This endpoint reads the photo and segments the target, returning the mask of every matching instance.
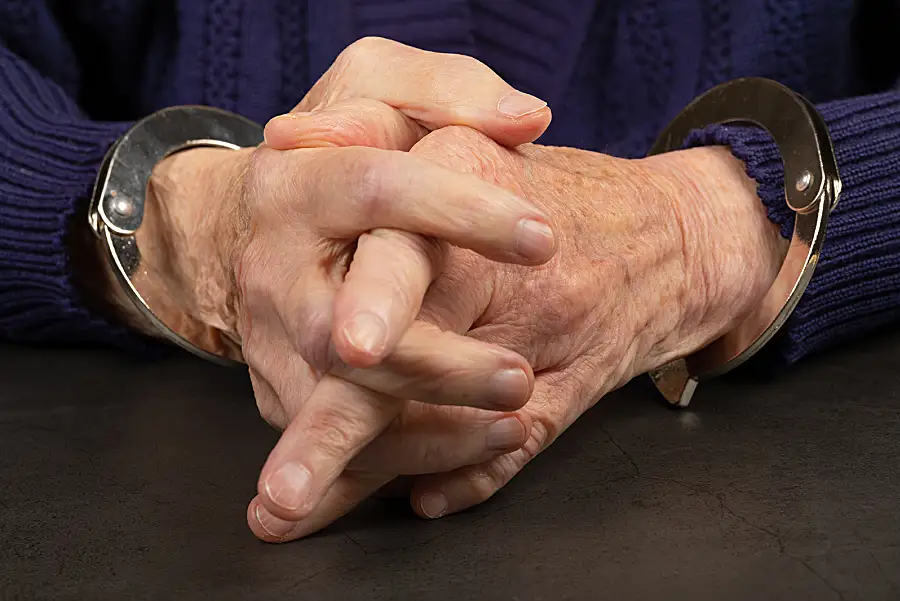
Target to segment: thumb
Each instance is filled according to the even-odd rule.
[[[360,146],[390,150],[408,151],[428,133],[427,129],[397,110],[379,101],[365,98],[354,98],[337,102],[314,112],[294,112],[274,118],[265,126],[265,138],[267,146],[277,150],[289,150],[307,148]]]
[[[468,56],[429,52],[381,38],[365,38],[349,46],[297,107],[297,111],[314,111],[349,98],[365,98],[379,101],[399,111],[430,131],[452,125],[467,126],[483,133],[502,145],[513,147],[536,140],[549,126],[552,114],[545,101],[515,89],[480,61]]]

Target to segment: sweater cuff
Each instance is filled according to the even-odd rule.
[[[817,107],[827,124],[835,148],[843,192],[837,207],[831,214],[820,261],[814,276],[779,339],[778,350],[786,362],[794,362],[806,355],[845,340],[859,336],[900,318],[900,93],[891,92],[882,94],[826,103]],[[757,128],[736,126],[713,126],[693,133],[686,146],[728,145],[735,156],[745,163],[748,175],[757,181],[759,196],[766,207],[770,219],[780,227],[782,235],[789,239],[793,231],[794,215],[786,203],[784,192],[784,169],[777,147],[767,132]]]
[[[86,208],[100,164],[108,148],[132,125],[127,123],[98,123],[82,118],[76,106],[51,82],[0,48],[0,160],[0,338],[17,341],[99,343],[148,352],[157,345],[88,310],[80,297],[72,279],[68,227],[87,227]]]

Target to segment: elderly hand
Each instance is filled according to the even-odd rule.
[[[448,242],[470,248],[492,259],[525,264],[545,263],[555,251],[553,233],[545,215],[532,203],[471,177],[464,177],[405,153],[432,128],[453,124],[468,124],[502,142],[514,145],[536,139],[548,126],[551,115],[544,102],[514,90],[483,65],[468,57],[428,53],[382,39],[366,38],[349,47],[292,113],[273,120],[266,128],[267,145],[240,152],[201,148],[177,154],[158,165],[150,181],[148,218],[137,236],[153,261],[154,251],[163,258],[150,267],[163,281],[153,309],[196,322],[198,330],[213,328],[212,336],[225,334],[218,345],[253,364],[254,354],[245,314],[268,302],[281,316],[299,354],[325,373],[338,361],[359,367],[376,365],[397,346],[416,314],[423,292],[441,267]],[[285,153],[272,151],[299,137],[304,152]],[[332,320],[332,301],[337,293],[337,312]],[[425,234],[415,237],[397,230]]]
[[[536,204],[473,176],[456,172],[406,152],[432,128],[458,123],[474,127],[510,146],[532,140],[547,128],[551,115],[544,102],[516,91],[474,59],[423,52],[385,40],[367,39],[350,46],[295,111],[268,124],[266,146],[239,152],[200,148],[174,155],[156,167],[150,183],[145,220],[136,235],[143,257],[146,300],[165,323],[185,322],[194,335],[247,362],[261,414],[276,427],[292,425],[268,463],[259,487],[272,509],[297,518],[313,510],[352,457],[395,419],[407,398],[493,409],[473,419],[445,418],[442,431],[455,442],[454,462],[425,461],[430,470],[450,469],[491,458],[522,446],[531,423],[496,411],[520,408],[532,392],[533,374],[526,360],[512,351],[414,321],[429,283],[437,276],[449,253],[448,241],[496,260],[532,265],[547,261],[556,250],[548,216]],[[378,457],[394,458],[410,442],[405,430],[394,436],[389,431],[362,460],[378,463]],[[405,472],[403,461],[382,464],[388,472]],[[300,138],[299,149],[281,152],[285,142]],[[432,439],[419,438],[425,455]],[[286,461],[301,456],[304,463]]]
[[[705,346],[735,325],[763,296],[779,269],[787,245],[767,218],[743,167],[725,148],[695,149],[632,162],[578,150],[531,146],[509,151],[468,128],[447,128],[427,136],[411,153],[455,170],[471,173],[541,204],[555,222],[560,252],[547,265],[528,269],[491,263],[466,250],[453,249],[444,271],[429,291],[419,316],[442,328],[513,349],[528,359],[535,372],[534,395],[518,415],[532,425],[527,442],[514,452],[474,465],[419,477],[412,490],[411,505],[423,517],[438,517],[470,507],[490,497],[604,394],[639,374]],[[396,440],[408,440],[409,455],[418,459],[424,436],[433,435],[428,454],[432,462],[454,463],[453,438],[442,434],[449,422],[460,432],[468,420],[475,426],[486,412],[411,404],[392,427],[388,442],[377,438],[336,482],[322,503],[300,520],[281,519],[261,507],[262,497],[250,504],[249,526],[264,540],[283,541],[305,536],[339,517],[399,472],[388,472],[386,466],[403,462],[404,450]],[[404,474],[424,467],[407,458]],[[385,458],[388,449],[401,457]]]
[[[466,509],[490,497],[603,395],[641,374],[701,349],[737,325],[761,301],[781,267],[788,244],[768,217],[742,164],[725,148],[702,148],[638,160],[624,160],[583,151],[528,145],[514,152],[500,147],[474,131],[456,128],[433,133],[412,151],[450,168],[466,170],[542,204],[556,223],[560,250],[551,262],[533,270],[491,264],[466,251],[454,252],[442,277],[434,284],[421,313],[435,315],[454,331],[468,330],[468,336],[499,344],[525,355],[535,371],[535,390],[530,401],[520,412],[533,422],[530,440],[518,451],[476,466],[420,478],[412,492],[413,505],[422,516],[433,517]],[[467,316],[450,309],[449,299],[467,298],[465,303],[455,305],[475,308]],[[476,288],[464,282],[483,282]]]

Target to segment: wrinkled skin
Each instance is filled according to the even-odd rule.
[[[441,271],[452,243],[495,259],[527,265],[544,263],[557,251],[552,226],[539,206],[471,175],[463,175],[406,152],[432,129],[456,123],[466,124],[510,145],[531,141],[547,128],[551,115],[545,102],[517,91],[474,58],[420,51],[388,40],[368,38],[348,47],[295,110],[267,124],[265,146],[236,152],[200,148],[174,155],[157,165],[150,182],[144,222],[137,235],[143,258],[141,289],[156,314],[193,338],[247,363],[260,412],[273,425],[289,427],[263,469],[258,489],[270,510],[295,520],[311,512],[351,460],[394,421],[406,399],[491,409],[476,421],[451,420],[444,432],[456,451],[453,459],[409,467],[408,458],[419,454],[393,452],[410,441],[393,430],[380,437],[382,452],[364,456],[392,471],[425,472],[486,460],[518,448],[527,439],[530,423],[504,413],[522,406],[532,393],[533,373],[526,360],[512,351],[414,321],[428,286]],[[143,329],[140,314],[125,317],[136,329]],[[435,439],[420,437],[422,450]],[[350,428],[353,422],[366,422],[366,428]]]
[[[755,197],[753,185],[740,170],[740,164],[722,149],[701,149],[633,162],[582,151],[529,145],[510,151],[469,128],[447,128],[431,134],[413,148],[412,153],[454,170],[471,173],[542,205],[551,216],[559,234],[559,252],[545,266],[529,267],[496,264],[465,250],[453,248],[444,270],[427,294],[419,318],[446,329],[511,349],[528,359],[536,375],[533,397],[517,414],[532,427],[523,447],[488,461],[441,473],[420,476],[414,483],[411,497],[414,509],[424,517],[436,517],[475,505],[491,496],[606,393],[639,374],[703,347],[733,326],[758,301],[776,275],[785,247]],[[250,526],[266,541],[288,540],[310,534],[341,515],[397,474],[374,471],[382,464],[360,458],[339,478],[323,503],[301,521],[285,520],[263,513],[264,530],[251,503]],[[476,422],[486,413],[478,409],[437,407],[410,402],[390,430],[433,435],[431,468],[452,452],[442,447],[446,423],[460,420]],[[366,452],[403,454],[403,444],[381,448],[377,438]],[[410,474],[427,462],[409,461]]]
[[[325,526],[399,475],[416,475],[410,502],[420,515],[434,517],[475,505],[495,492],[602,395],[644,370],[694,351],[729,329],[757,301],[774,276],[785,249],[738,161],[723,149],[698,149],[634,162],[571,149],[516,146],[536,139],[550,122],[547,105],[517,92],[473,58],[421,52],[386,40],[367,39],[350,46],[294,112],[269,123],[264,147],[236,152],[199,148],[175,155],[158,165],[151,180],[144,223],[138,233],[152,306],[165,323],[181,322],[248,363],[260,414],[284,432],[264,467],[247,515],[251,530],[263,540],[278,542],[300,538]],[[362,336],[356,318],[362,312],[378,313],[388,327],[385,337]],[[551,230],[545,244],[523,244],[522,219],[538,219]],[[120,301],[134,328],[142,324]]]

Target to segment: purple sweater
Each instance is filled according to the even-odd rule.
[[[98,341],[131,346],[131,336],[86,309],[72,284],[66,242],[70,227],[83,227],[82,213],[99,163],[110,144],[137,118],[169,105],[206,104],[234,111],[261,122],[294,106],[344,47],[361,36],[379,35],[431,50],[469,54],[485,62],[516,87],[549,101],[555,121],[541,142],[600,151],[624,157],[643,156],[662,127],[698,94],[718,83],[740,76],[765,76],[782,82],[816,102],[830,126],[846,191],[831,221],[820,269],[778,344],[783,357],[790,361],[852,335],[859,335],[900,318],[900,93],[890,91],[900,66],[900,54],[891,47],[900,18],[894,1],[881,0],[252,0],[0,0],[0,340]],[[772,143],[761,133],[719,128],[707,133],[702,143],[729,143],[760,184],[760,197],[788,236],[793,218],[785,206],[780,159]]]

